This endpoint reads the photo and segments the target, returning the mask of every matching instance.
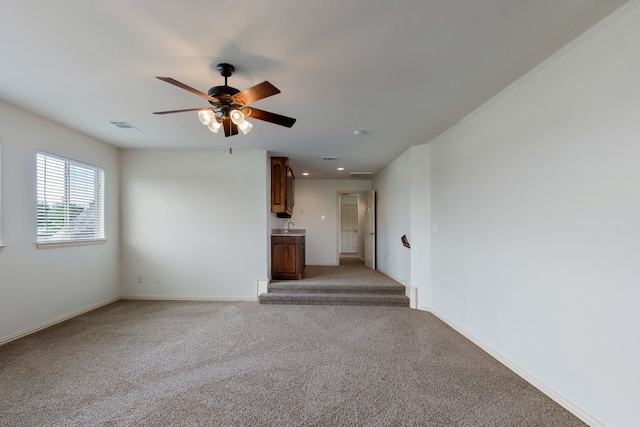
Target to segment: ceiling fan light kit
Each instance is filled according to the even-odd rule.
[[[238,124],[238,127],[243,134],[246,134],[252,129],[253,125],[249,122],[245,120],[242,121],[242,122]]]
[[[206,107],[157,112],[153,114],[166,114],[190,111],[198,111],[198,118],[203,125],[207,126],[210,131],[216,133],[223,127],[226,137],[238,134],[238,129],[245,135],[254,127],[245,117],[249,117],[287,127],[292,127],[296,120],[292,118],[251,107],[246,105],[279,93],[281,91],[266,81],[242,91],[227,85],[227,78],[231,76],[235,69],[231,64],[221,63],[216,67],[225,80],[224,86],[215,86],[209,89],[207,94],[169,77],[156,77],[159,79],[193,93],[208,100],[212,107]]]
[[[204,125],[208,125],[211,121],[215,119],[215,113],[211,110],[200,110],[198,113],[198,117],[202,124]]]
[[[214,116],[206,125],[211,132],[216,133],[219,131],[222,126],[222,122],[221,122]]]

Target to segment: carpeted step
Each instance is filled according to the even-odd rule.
[[[344,284],[331,284],[309,283],[302,283],[298,281],[290,281],[286,282],[273,282],[268,285],[268,293],[321,293],[325,294],[336,293],[359,294],[381,294],[404,295],[406,291],[404,286],[399,284],[380,285]]]
[[[350,305],[373,306],[386,306],[409,307],[409,299],[403,294],[358,293],[341,293],[331,292],[327,293],[309,292],[287,292],[281,291],[276,293],[264,293],[259,295],[259,300],[260,304],[285,304],[308,305]]]

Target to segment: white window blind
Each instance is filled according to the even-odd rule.
[[[37,213],[38,243],[85,241],[91,240],[104,239],[104,170],[101,168],[44,152],[39,151],[37,155]]]

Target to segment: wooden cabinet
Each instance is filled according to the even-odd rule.
[[[295,177],[288,158],[284,157],[271,157],[271,212],[275,212],[279,218],[290,218],[293,212],[295,200]]]
[[[303,272],[305,263],[305,236],[271,236],[272,274],[272,279],[277,280],[301,280],[303,276]]]

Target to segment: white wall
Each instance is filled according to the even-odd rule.
[[[377,269],[396,279],[418,289],[418,305],[424,309],[428,309],[431,296],[430,283],[430,163],[430,145],[424,145],[412,147],[395,160],[375,177],[373,184],[377,192]],[[401,235],[406,235],[411,246],[410,250],[403,246],[400,239]]]
[[[431,281],[431,218],[430,171],[431,160],[430,145],[420,145],[409,149],[410,156],[411,188],[410,198],[411,202],[411,213],[410,240],[411,247],[410,251],[411,261],[410,284],[418,290],[418,306],[422,308],[428,307],[432,298]]]
[[[338,265],[339,261],[338,248],[338,221],[339,217],[338,202],[338,192],[364,192],[371,189],[371,181],[355,179],[335,180],[296,179],[296,188],[294,212],[291,219],[284,221],[291,221],[295,223],[295,228],[307,229],[306,246],[306,263],[310,265]],[[324,221],[320,218],[324,216]]]
[[[635,10],[565,52],[431,143],[432,220],[439,232],[432,235],[432,307],[436,312],[497,352],[537,380],[608,426],[630,426],[638,424],[640,327],[640,69],[640,8]]]
[[[0,139],[2,154],[0,172],[2,176],[0,194],[2,198],[0,219],[2,244],[7,246],[0,254],[0,342],[112,299],[119,295],[118,270],[119,234],[119,151],[113,147],[1,101],[0,102]],[[37,228],[36,223],[36,154],[38,149],[102,167],[105,171],[105,231],[107,240],[106,244],[48,249],[36,249]]]
[[[411,250],[403,246],[401,238],[405,234],[411,243],[411,152],[408,150],[375,176],[372,187],[376,190],[376,268],[382,272],[400,282],[411,281]]]
[[[232,299],[254,299],[256,295],[256,279],[267,277],[268,198],[266,181],[269,177],[266,152],[235,150],[232,156],[227,151],[198,150],[122,150],[122,241],[121,276],[124,296],[183,298]],[[142,283],[137,283],[137,276],[142,276]]]

